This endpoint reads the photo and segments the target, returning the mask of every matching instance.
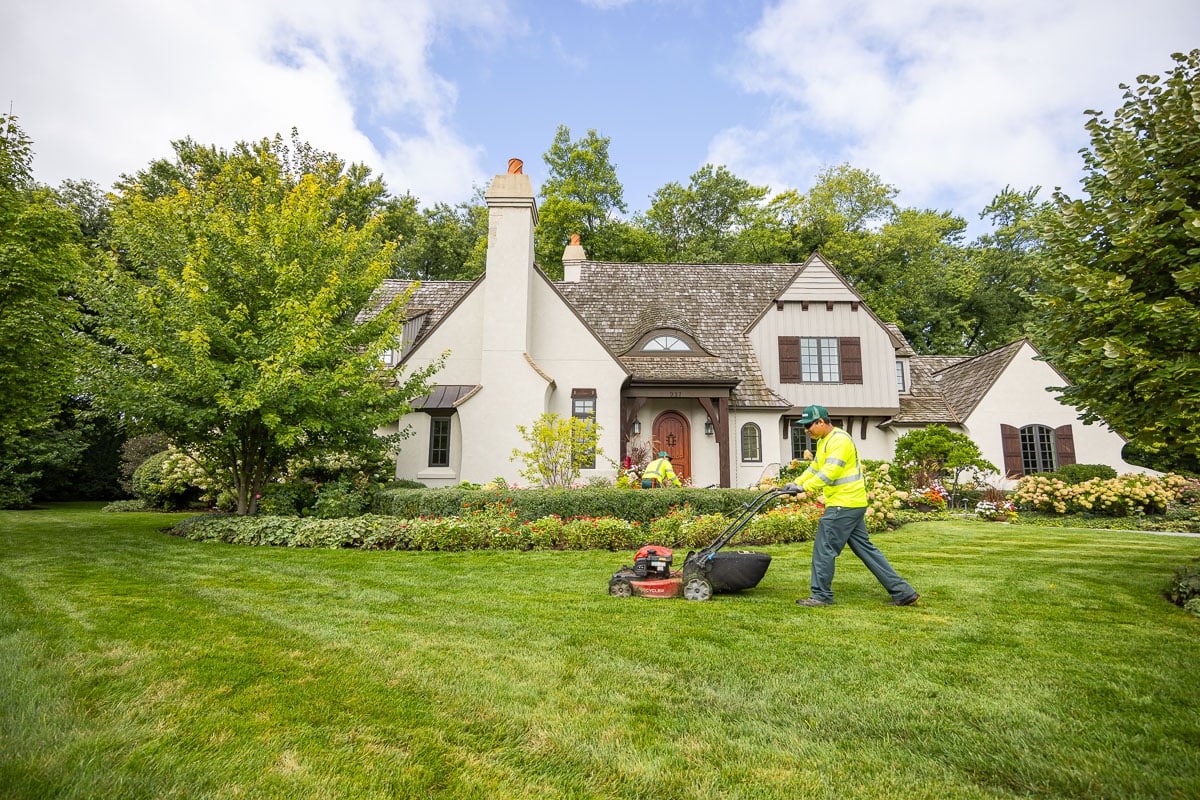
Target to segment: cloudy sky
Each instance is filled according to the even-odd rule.
[[[748,0],[210,0],[5,0],[0,6],[0,100],[35,142],[34,176],[51,186],[71,177],[103,185],[170,153],[170,141],[187,136],[224,147],[298,128],[303,139],[381,172],[393,193],[413,192],[426,204],[463,201],[519,156],[537,187],[546,174],[542,157],[561,123],[578,139],[592,129],[607,137],[631,213],[647,209],[653,191],[712,162],[775,190],[808,188],[819,169],[844,162],[873,171],[900,190],[903,204],[953,211],[971,220],[1004,185],[1077,188],[1086,108],[1110,112],[1121,103],[1120,83],[1172,68],[1171,53],[1200,47],[1200,4],[1190,0]]]

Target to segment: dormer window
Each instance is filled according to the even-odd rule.
[[[664,356],[711,356],[689,333],[675,328],[660,327],[646,332],[630,348],[626,353],[627,355]]]
[[[676,336],[668,334],[654,336],[641,347],[642,352],[690,352],[692,349],[688,343]]]

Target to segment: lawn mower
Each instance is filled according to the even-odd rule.
[[[795,483],[766,491],[745,506],[744,510],[713,543],[701,550],[687,553],[681,570],[672,570],[673,549],[657,545],[645,545],[635,555],[633,566],[622,566],[609,581],[609,595],[624,598],[634,596],[660,598],[682,597],[688,600],[707,601],[716,593],[739,591],[757,586],[767,571],[771,558],[769,554],[749,551],[718,552],[745,528],[757,513],[777,497],[797,495],[802,491]]]

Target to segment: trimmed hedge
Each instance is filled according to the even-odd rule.
[[[563,519],[552,515],[529,521],[520,520],[516,512],[499,503],[478,510],[469,510],[458,516],[403,518],[379,515],[332,519],[267,516],[241,517],[213,514],[189,518],[176,525],[170,532],[189,539],[247,545],[394,550],[514,550],[585,549],[630,550],[650,542],[679,549],[699,549],[712,543],[728,528],[732,519],[720,514],[695,514],[688,508],[673,511],[647,525],[610,516]],[[784,503],[757,515],[731,544],[777,544],[812,540],[821,509],[815,505]]]
[[[519,521],[527,522],[553,516],[569,519],[575,517],[612,517],[645,525],[687,504],[696,515],[719,514],[736,517],[761,492],[747,489],[697,489],[691,488],[640,490],[605,488],[482,490],[457,488],[431,489],[411,489],[387,487],[377,494],[371,510],[375,514],[408,518],[457,516],[470,511],[478,511],[498,502],[515,512]]]

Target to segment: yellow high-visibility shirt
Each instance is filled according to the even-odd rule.
[[[662,486],[681,485],[674,471],[670,460],[663,458],[657,458],[648,464],[643,474],[643,478],[655,478]]]
[[[813,461],[808,468],[795,482],[807,492],[814,492],[818,488],[823,490],[825,505],[850,508],[862,508],[868,505],[866,487],[860,466],[857,452],[850,434],[839,428],[835,429],[818,441],[816,453]]]

